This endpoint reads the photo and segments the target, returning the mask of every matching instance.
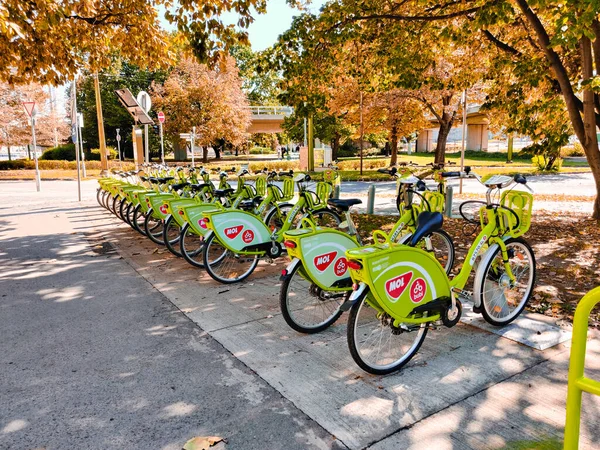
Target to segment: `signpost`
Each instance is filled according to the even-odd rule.
[[[151,101],[150,97],[148,93],[144,91],[140,91],[137,96],[137,103],[141,106],[145,113],[149,112],[151,108]],[[148,131],[148,124],[144,124],[144,131],[145,141],[144,145],[145,151],[145,158],[146,164],[150,162],[149,152]]]
[[[196,135],[196,128],[194,125],[192,132],[190,133],[180,133],[180,138],[185,140],[191,143],[191,148],[192,154],[191,152],[192,158],[192,167],[194,167],[194,143]]]
[[[159,121],[160,136],[161,148],[161,161],[164,166],[164,152],[163,131],[163,124],[165,120],[165,114],[161,111],[157,113],[157,117]]]
[[[35,102],[23,102],[23,105],[28,115],[30,116],[31,120],[32,137],[34,158],[35,162],[35,168],[36,188],[39,193],[41,190],[41,183],[37,155],[37,150],[35,130],[35,114],[36,116],[35,107]]]
[[[121,162],[121,158],[120,141],[121,141],[120,130],[118,127],[116,130],[116,138],[118,149],[118,156],[119,162]]]
[[[81,156],[81,161],[83,176],[85,178],[87,177],[86,170],[85,161],[85,157],[83,145],[82,132],[81,130],[84,126],[83,118],[83,114],[81,113],[77,113],[78,124],[79,140],[80,144]]]
[[[461,150],[460,171],[463,172],[464,170],[464,165],[465,143],[466,132],[467,122],[466,124],[467,116],[467,93],[466,88],[462,94],[461,103],[462,101],[463,110],[462,133],[462,145]],[[463,186],[463,180],[461,176],[459,183],[459,193],[462,194]]]
[[[71,97],[72,105],[71,112],[72,134],[72,139],[75,146],[77,173],[78,199],[78,201],[81,201],[81,183],[80,164],[79,141],[77,113],[76,94],[76,79],[72,83]]]

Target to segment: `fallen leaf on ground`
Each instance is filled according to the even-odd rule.
[[[182,450],[207,450],[221,442],[225,443],[226,442],[224,438],[216,436],[199,436],[193,438],[185,443]]]

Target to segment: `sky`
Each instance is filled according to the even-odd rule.
[[[255,20],[250,26],[248,30],[250,42],[254,51],[260,51],[265,49],[274,44],[277,40],[278,36],[288,29],[292,22],[293,17],[302,14],[298,10],[290,7],[285,0],[269,0],[267,4],[267,13],[260,15],[256,13]],[[309,12],[317,13],[319,9],[325,2],[325,0],[313,0],[308,7]],[[225,21],[235,21],[235,14],[229,14],[223,17]]]

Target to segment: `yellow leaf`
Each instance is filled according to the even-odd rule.
[[[198,436],[186,442],[184,446],[183,445],[183,450],[207,450],[212,447],[221,442],[226,442],[224,438],[216,436]]]

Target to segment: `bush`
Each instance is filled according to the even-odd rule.
[[[41,155],[40,160],[60,160],[73,161],[76,159],[75,146],[74,144],[68,144],[62,145],[47,150]]]
[[[368,159],[363,159],[363,170],[371,170],[375,169],[388,167],[390,162],[390,158],[372,158]],[[360,159],[354,159],[352,160],[342,161],[337,164],[340,170],[347,171],[356,170],[360,170]]]
[[[251,148],[250,150],[250,154],[269,154],[276,153],[276,151],[269,147],[257,147],[259,146]]]
[[[285,171],[291,170],[298,171],[299,169],[299,161],[289,161],[271,161],[262,163],[260,162],[254,162],[249,164],[249,168],[250,172],[256,172],[261,170],[266,167],[268,170]]]
[[[532,160],[533,165],[540,171],[545,172],[556,172],[560,171],[563,162],[562,158],[545,154],[541,154],[533,157]]]
[[[585,153],[583,148],[581,144],[577,141],[571,146],[563,147],[561,150],[561,157],[581,157],[585,156]]]
[[[100,150],[98,149],[93,149],[89,152],[88,153],[87,151],[85,156],[86,160],[95,161],[100,161],[101,159]],[[112,147],[106,147],[106,148],[108,152],[108,159],[110,160],[114,160],[118,159],[118,155],[117,150]]]
[[[76,161],[54,160],[40,160],[38,162],[38,166],[40,170],[77,170],[77,165]],[[4,161],[0,161],[0,170],[35,170],[35,161],[23,159],[22,160]],[[88,170],[101,170],[101,163],[98,161],[86,161],[85,165]],[[133,163],[122,163],[122,170],[133,170],[135,166]],[[119,162],[109,161],[109,168],[120,168]]]

